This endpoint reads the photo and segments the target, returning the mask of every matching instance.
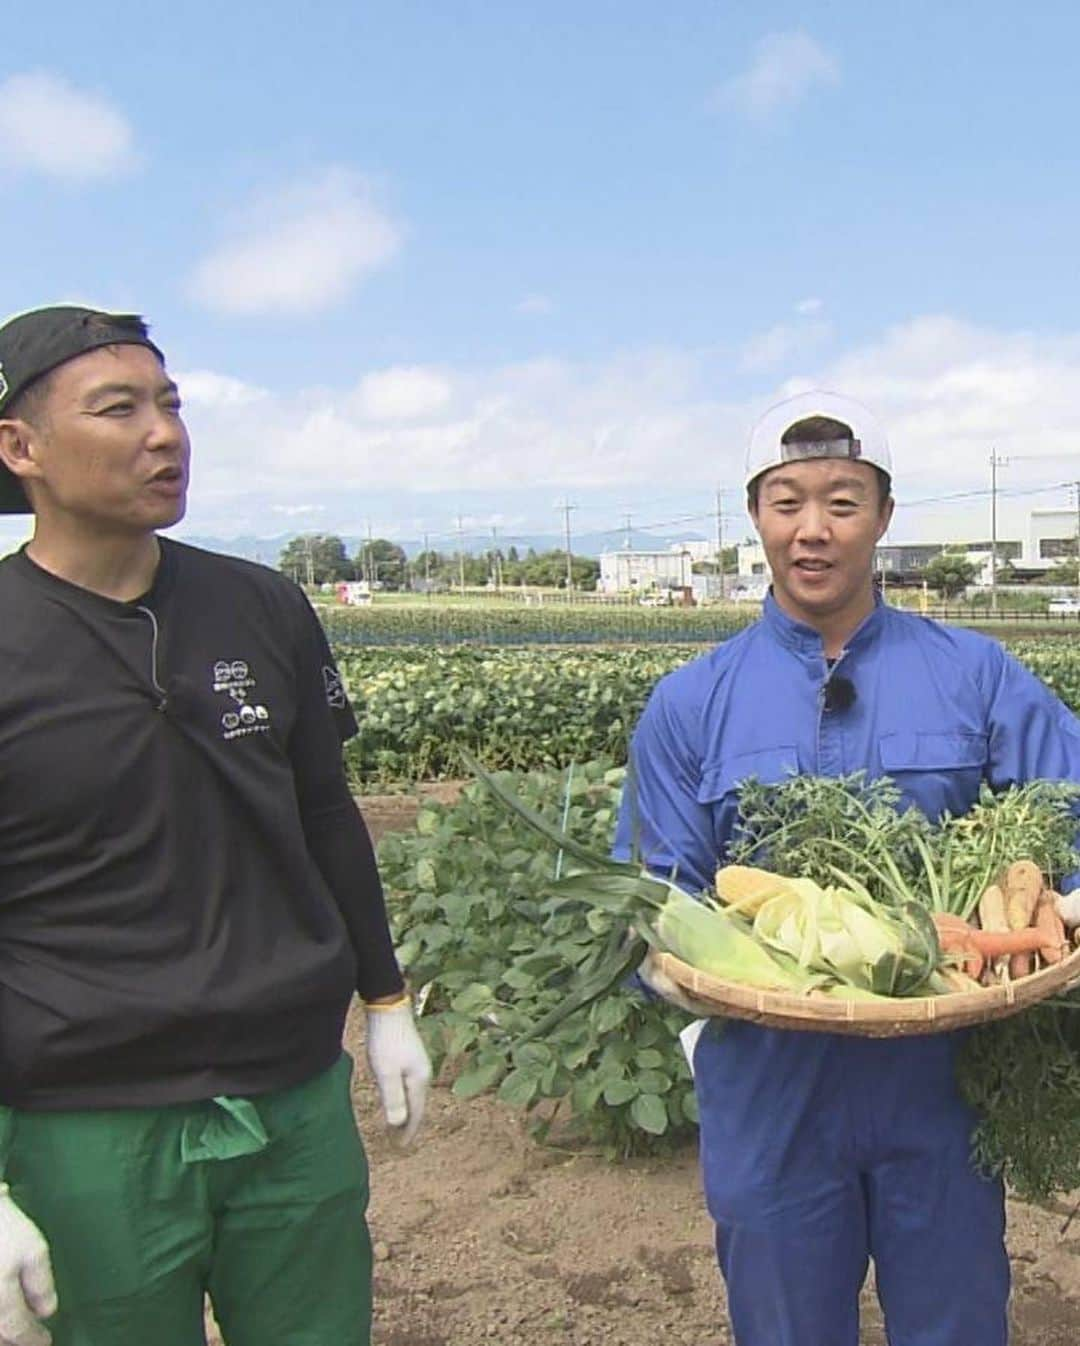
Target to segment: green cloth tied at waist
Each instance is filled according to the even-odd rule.
[[[181,1158],[184,1163],[231,1159],[259,1152],[269,1144],[269,1138],[255,1105],[247,1099],[219,1096],[212,1099],[213,1107],[185,1119],[181,1131],[180,1142]]]

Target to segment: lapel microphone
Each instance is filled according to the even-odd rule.
[[[841,675],[830,677],[824,686],[824,708],[827,712],[844,711],[852,706],[856,698],[856,690],[851,680]]]

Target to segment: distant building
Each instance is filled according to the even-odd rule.
[[[739,580],[744,580],[757,577],[767,579],[771,577],[763,546],[757,541],[746,541],[738,544],[736,573]]]
[[[945,549],[942,543],[926,543],[924,544],[880,544],[875,548],[874,568],[876,573],[883,573],[887,576],[910,574],[922,569]]]
[[[672,544],[670,550],[677,552],[686,552],[690,555],[692,563],[707,562],[715,562],[717,552],[715,542],[711,541],[698,539],[679,543]]]
[[[964,558],[979,567],[979,575],[974,583],[989,583],[990,560],[992,545],[990,539],[983,541],[952,543],[879,544],[875,551],[875,572],[896,583],[919,581],[919,574],[929,563],[946,550],[954,550],[962,554]],[[998,568],[1006,561],[1018,561],[1022,554],[1022,545],[1019,541],[998,539],[996,546]]]
[[[1078,515],[1076,510],[1064,509],[1037,509],[1029,512],[1029,528],[1024,563],[1029,566],[1050,566],[1067,557],[1075,556],[1078,530]]]
[[[692,559],[688,550],[650,551],[623,550],[601,553],[598,591],[606,594],[643,593],[659,589],[690,589],[692,582]]]
[[[958,544],[935,543],[881,544],[875,549],[874,570],[888,586],[921,585],[923,572],[928,564],[947,549],[955,550],[978,568],[974,582],[977,586],[990,584],[990,541]],[[771,582],[771,572],[760,542],[746,542],[738,546],[738,569],[732,588],[741,587],[751,592]],[[1001,539],[997,544],[998,571],[1006,561],[1018,561],[1022,553],[1021,542]]]

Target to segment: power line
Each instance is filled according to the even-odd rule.
[[[986,498],[991,494],[991,490],[982,489],[921,498],[914,500],[897,500],[896,508],[910,508],[929,504],[948,503],[956,500]],[[1046,493],[1071,487],[1071,482],[1059,482],[1028,488],[1017,488],[1010,490],[999,490],[998,494],[1004,498],[1015,498]]]

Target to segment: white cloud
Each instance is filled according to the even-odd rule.
[[[211,371],[185,371],[174,375],[186,407],[245,407],[266,397],[266,390],[247,384],[236,378]]]
[[[778,112],[799,102],[815,87],[833,85],[839,81],[839,65],[835,57],[817,41],[801,30],[768,34],[756,44],[751,66],[721,86],[710,99],[710,106],[715,110],[731,106],[751,121],[765,122]]]
[[[451,399],[452,387],[448,379],[434,369],[412,366],[393,368],[368,374],[362,378],[357,390],[357,404],[363,415],[372,420],[401,421],[429,417],[443,409]]]
[[[1029,508],[1064,503],[1065,493],[1017,495],[1078,477],[1076,426],[1080,420],[1080,332],[1051,336],[993,330],[941,315],[913,318],[840,355],[811,351],[785,357],[799,374],[785,379],[766,368],[743,376],[731,351],[661,349],[622,353],[589,364],[549,358],[482,369],[373,371],[347,390],[311,390],[288,398],[269,391],[258,401],[220,398],[193,406],[194,467],[193,514],[234,518],[256,500],[263,519],[301,502],[324,507],[324,526],[347,532],[371,514],[373,493],[398,493],[405,513],[453,519],[470,493],[488,503],[467,503],[476,525],[526,510],[549,531],[555,498],[589,491],[612,501],[604,527],[617,529],[628,502],[681,492],[708,502],[719,483],[738,501],[747,431],[766,406],[805,387],[829,387],[861,399],[879,415],[892,443],[899,513],[891,535],[897,540],[987,535],[990,450],[1011,458],[999,475],[1001,536],[1022,536]],[[969,501],[907,504],[958,492],[983,492]]]
[[[66,180],[85,181],[110,177],[133,168],[137,162],[132,129],[123,115],[103,96],[79,89],[59,75],[40,71],[13,74],[0,84],[0,136],[7,168],[19,167]]]
[[[821,311],[824,302],[819,298],[813,297],[809,297],[798,302],[795,306],[795,310],[798,314],[806,316],[813,315]]]
[[[824,322],[804,322],[780,323],[752,337],[743,347],[740,362],[743,369],[749,371],[767,370],[796,359],[803,359],[823,345],[832,334],[831,324]]]
[[[392,259],[401,245],[401,229],[373,201],[370,186],[362,176],[348,169],[332,168],[316,178],[289,185],[254,202],[232,225],[229,238],[197,264],[190,281],[192,295],[209,309],[232,315],[317,313],[344,301],[361,282]]]
[[[550,298],[542,294],[528,294],[516,305],[516,311],[522,315],[547,316],[555,311],[555,305]]]

